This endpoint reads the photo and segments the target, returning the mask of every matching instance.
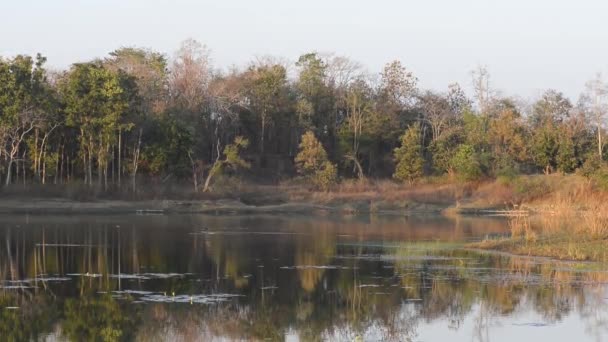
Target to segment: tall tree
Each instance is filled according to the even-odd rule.
[[[44,121],[43,116],[46,97],[46,78],[43,66],[47,59],[38,54],[35,61],[31,57],[20,55],[11,60],[0,59],[0,151],[7,159],[5,184],[10,185],[13,167],[19,155],[22,144],[30,133]]]
[[[265,140],[268,125],[272,124],[274,119],[281,111],[286,109],[288,98],[287,77],[285,68],[280,65],[260,65],[262,66],[252,67],[247,71],[246,76],[245,93],[249,104],[248,107],[255,115],[259,124],[260,131],[259,136],[259,150],[261,155],[264,155]]]
[[[371,113],[373,109],[372,97],[373,95],[371,87],[367,83],[365,79],[359,79],[349,86],[345,97],[346,115],[344,124],[342,130],[342,137],[352,140],[345,152],[344,157],[352,163],[359,179],[363,179],[365,177],[360,158],[360,150],[361,140],[364,130],[364,126],[369,122]],[[367,126],[365,129],[367,131]]]
[[[491,86],[490,81],[490,74],[486,66],[478,65],[475,69],[471,71],[472,83],[479,112],[487,115],[494,98],[494,92]]]
[[[416,179],[422,177],[424,169],[424,161],[421,140],[421,128],[419,124],[415,124],[407,129],[407,130],[401,139],[401,146],[395,149],[394,155],[396,166],[393,178],[402,181],[407,181],[412,185]]]
[[[604,128],[606,118],[606,114],[608,111],[608,86],[604,81],[601,74],[598,73],[595,78],[591,80],[586,84],[587,90],[587,95],[590,101],[590,114],[596,126],[597,141],[598,155],[601,160],[603,157],[603,149],[605,143],[603,139],[602,132]]]
[[[67,124],[79,130],[80,156],[83,162],[85,183],[93,185],[93,165],[97,164],[97,175],[99,187],[103,183],[107,188],[107,182],[109,159],[111,148],[115,146],[119,130],[128,130],[132,128],[132,123],[125,120],[128,113],[136,109],[129,107],[133,103],[131,96],[137,93],[136,89],[125,89],[126,82],[122,79],[126,75],[108,70],[100,62],[74,64],[61,86],[62,96],[65,102]]]

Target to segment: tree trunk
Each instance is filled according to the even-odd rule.
[[[216,174],[215,169],[213,166],[206,178],[203,189],[203,192],[207,192],[209,191],[209,187],[212,177]],[[214,165],[215,167],[215,164]]]
[[[219,169],[220,167],[220,155],[221,157],[220,149],[220,145],[219,138],[216,146],[217,150],[217,154],[216,159],[209,172],[205,181],[204,187],[203,188],[203,192],[208,192],[209,190],[209,186],[212,178]]]
[[[42,182],[43,186],[45,184],[46,174],[46,162],[44,159],[42,166]]]
[[[13,161],[14,163],[13,158],[9,158],[9,161],[7,169],[7,173],[5,183],[6,186],[10,185],[11,181],[11,176]]]
[[[262,157],[264,153],[264,146],[265,132],[266,120],[266,116],[264,112],[262,115],[262,119],[261,136],[261,153]]]
[[[601,124],[599,120],[598,121],[597,127],[598,131],[598,149],[600,160],[603,160],[603,147],[601,131]]]
[[[132,188],[134,194],[136,191],[136,176],[138,167],[138,163],[140,154],[140,150],[142,134],[142,129],[140,129],[139,134],[138,141],[136,146],[134,150],[133,162],[132,183]],[[119,174],[120,176],[120,171]]]
[[[34,171],[37,178],[39,179],[40,174],[39,176],[38,157],[38,142],[39,130],[37,129],[35,129],[35,133],[34,150]]]
[[[59,175],[58,177],[59,183],[63,184],[63,179],[64,163],[65,159],[64,152],[65,146],[63,143],[60,148],[60,155],[58,156],[59,170]]]
[[[117,176],[119,189],[121,185],[121,176],[122,170],[121,165],[121,161],[122,141],[122,134],[120,129],[119,128],[118,139],[118,174]]]
[[[88,154],[88,176],[89,186],[92,186],[92,153],[93,147],[92,136],[89,137]]]
[[[191,162],[194,190],[195,193],[198,192],[198,180],[196,163],[192,157],[192,154],[189,150],[188,155],[188,156]]]
[[[26,185],[26,167],[25,162],[26,156],[26,152],[24,151],[22,166],[22,175],[24,188]]]

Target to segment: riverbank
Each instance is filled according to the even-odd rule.
[[[558,260],[569,261],[591,261],[604,263],[608,262],[608,239],[593,240],[593,239],[570,238],[566,236],[560,237],[549,237],[536,241],[527,241],[524,239],[516,239],[510,238],[495,240],[485,240],[480,242],[467,244],[466,247],[472,249],[504,252],[515,255],[522,256],[526,256],[545,257]]]
[[[565,199],[552,205],[552,211],[530,216],[520,215],[511,217],[509,221],[510,237],[494,238],[488,238],[482,241],[470,244],[466,247],[481,249],[503,251],[514,254],[521,255],[543,256],[563,260],[608,262],[608,203],[604,198],[590,194],[585,202],[578,203],[569,199]]]
[[[154,200],[134,201],[112,200],[80,201],[65,199],[29,199],[25,200],[17,199],[12,200],[2,199],[0,203],[0,214],[155,214],[292,214],[312,214],[335,213],[348,215],[370,213],[398,215],[417,214],[440,214],[444,207],[439,205],[419,203],[411,203],[401,207],[390,205],[385,206],[361,201],[340,204],[334,203],[291,202],[278,204],[250,205],[238,200],[227,199],[221,200]]]
[[[536,214],[551,214],[556,211],[555,203],[567,201],[576,205],[576,210],[588,210],[591,200],[608,202],[608,194],[597,189],[584,178],[576,175],[552,175],[548,176],[521,176],[516,178],[479,182],[454,182],[447,179],[428,178],[414,186],[388,181],[343,181],[330,191],[324,192],[310,190],[305,184],[289,183],[274,185],[258,185],[227,181],[227,186],[215,188],[212,193],[194,193],[188,188],[174,188],[163,190],[149,186],[136,194],[115,192],[95,192],[89,188],[71,186],[45,186],[44,191],[34,187],[24,188],[5,188],[0,191],[0,213],[61,214],[113,214],[136,213],[213,213],[217,214],[248,213],[296,213],[309,214],[330,212],[344,214],[380,214],[403,215],[421,214],[518,216]]]

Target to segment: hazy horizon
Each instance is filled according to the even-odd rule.
[[[370,73],[378,73],[385,63],[398,59],[419,78],[421,88],[445,90],[450,82],[459,82],[470,94],[470,71],[479,64],[488,66],[493,86],[505,95],[535,98],[545,89],[555,89],[563,92],[574,101],[584,89],[585,82],[597,73],[608,70],[608,28],[602,16],[608,11],[608,2],[585,0],[579,2],[539,0],[532,3],[521,0],[491,3],[483,0],[467,0],[457,3],[444,0],[435,0],[422,3],[377,1],[373,4],[361,1],[334,1],[330,3],[315,0],[304,3],[274,0],[253,4],[244,0],[213,2],[144,0],[124,1],[114,0],[77,3],[65,0],[51,2],[35,0],[24,2],[12,1],[4,5],[7,14],[0,24],[0,31],[5,32],[0,43],[0,55],[33,54],[39,52],[48,57],[48,67],[63,69],[74,63],[105,56],[119,47],[132,46],[149,48],[171,57],[181,41],[192,37],[211,48],[214,66],[224,69],[231,65],[243,66],[257,56],[271,55],[295,61],[299,55],[312,51],[346,56],[363,64]]]

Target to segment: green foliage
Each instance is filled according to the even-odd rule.
[[[65,320],[62,326],[64,335],[73,340],[100,341],[106,342],[121,341],[127,341],[132,338],[133,330],[137,317],[124,315],[119,303],[109,295],[105,295],[98,297],[93,297],[87,296],[76,299],[67,299],[65,305]]]
[[[337,183],[337,169],[335,165],[328,161],[325,161],[321,166],[319,170],[312,174],[312,180],[315,185],[321,190],[328,191],[331,187]]]
[[[587,178],[591,178],[599,169],[601,169],[604,163],[603,162],[596,153],[589,153],[582,166],[578,171],[582,175]]]
[[[250,163],[241,158],[240,154],[242,150],[246,149],[249,145],[249,141],[245,138],[241,136],[237,136],[232,144],[227,145],[224,149],[223,154],[225,158],[222,164],[226,167],[235,170],[240,168],[247,169],[251,167]]]
[[[173,175],[179,178],[187,177],[190,173],[191,166],[188,157],[188,152],[193,144],[194,139],[191,131],[185,127],[179,122],[169,117],[159,119],[149,122],[144,127],[144,141],[149,142],[144,145],[140,162],[142,170],[154,176]]]
[[[483,173],[482,172],[481,165],[478,155],[472,146],[467,144],[462,144],[457,150],[452,159],[452,164],[457,174],[461,179],[466,180],[476,180],[482,177]]]
[[[299,146],[299,152],[295,159],[296,166],[299,174],[309,178],[317,188],[324,190],[328,190],[330,186],[337,182],[337,167],[329,161],[325,150],[321,143],[316,138],[313,132],[309,131],[302,135],[301,142]]]
[[[420,124],[415,124],[409,128],[401,138],[401,146],[394,150],[394,155],[396,166],[395,172],[392,176],[399,181],[407,181],[411,184],[423,175],[424,167],[424,160],[422,150],[420,128]]]
[[[578,167],[579,162],[576,156],[576,152],[574,142],[570,138],[566,136],[562,136],[559,140],[558,151],[556,157],[556,163],[557,167],[561,172],[565,173],[569,173],[574,171]]]
[[[580,169],[578,170],[580,174],[587,178],[591,181],[595,183],[600,189],[604,190],[608,190],[608,163],[604,162],[596,153],[590,153]]]
[[[598,187],[604,191],[608,191],[608,165],[604,164],[592,175],[592,178],[597,187]]]
[[[454,154],[463,140],[461,129],[452,129],[442,135],[439,139],[432,141],[429,147],[432,157],[433,166],[435,170],[441,173],[446,173],[450,174],[454,173],[454,167],[452,163],[452,159]]]
[[[537,166],[545,170],[545,173],[549,173],[556,165],[556,159],[559,147],[557,133],[552,127],[544,126],[536,130],[532,138],[532,142],[531,147],[533,160]]]
[[[390,62],[379,74],[379,83],[375,84],[356,63],[341,57],[329,57],[312,52],[302,55],[295,64],[297,75],[291,80],[288,65],[267,59],[258,60],[247,68],[216,72],[203,45],[191,40],[184,43],[171,67],[165,54],[140,48],[119,48],[103,59],[75,64],[63,73],[46,73],[43,56],[0,58],[0,172],[6,184],[14,183],[15,172],[25,166],[25,182],[45,182],[56,176],[59,183],[84,180],[90,187],[93,180],[119,188],[121,177],[140,177],[148,181],[189,183],[198,188],[200,176],[251,167],[254,178],[293,176],[293,153],[300,147],[294,164],[297,172],[313,180],[316,187],[327,189],[340,175],[379,178],[393,177],[411,183],[423,176],[427,161],[435,173],[472,179],[489,176],[511,181],[521,173],[561,171],[567,173],[590,168],[586,155],[597,151],[597,130],[587,119],[593,112],[591,104],[584,100],[575,106],[560,92],[549,90],[531,107],[527,117],[516,101],[486,92],[482,110],[477,110],[457,84],[450,85],[446,92],[426,92],[418,87],[418,79],[399,61]],[[340,169],[328,164],[329,160],[340,161]],[[248,148],[247,162],[238,155]],[[235,140],[222,151],[217,146]]]
[[[299,173],[304,175],[313,173],[320,169],[323,164],[328,160],[327,154],[323,146],[315,136],[313,132],[309,131],[302,135],[301,142],[299,146],[299,152],[295,159],[296,166]]]
[[[46,85],[46,72],[43,66],[47,59],[38,53],[35,60],[28,56],[19,55],[11,60],[7,60],[0,58],[0,124],[5,125],[14,125],[18,123],[20,114],[27,112],[39,111],[45,109],[44,107],[48,100],[47,93],[48,88]]]

